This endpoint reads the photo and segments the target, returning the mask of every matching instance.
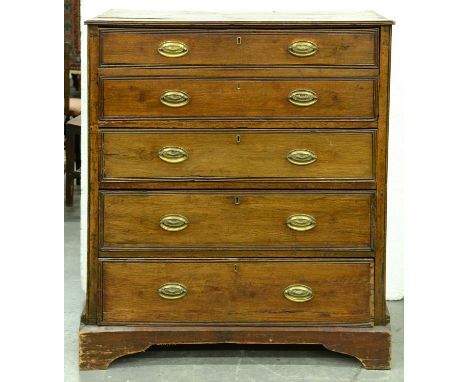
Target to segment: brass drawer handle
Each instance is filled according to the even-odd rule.
[[[162,43],[161,43],[158,49],[158,52],[162,55],[166,57],[172,57],[170,58],[180,57],[186,55],[188,52],[188,48],[186,44],[182,42],[174,41],[166,41]]]
[[[184,106],[188,104],[190,100],[190,96],[186,93],[182,91],[166,91],[160,95],[160,101],[165,105],[171,107],[180,107]]]
[[[184,297],[187,293],[187,287],[182,284],[176,283],[167,283],[163,285],[157,290],[159,294],[162,298],[167,299],[178,299]]]
[[[318,96],[314,91],[310,90],[295,90],[291,92],[290,91],[288,98],[289,102],[297,106],[303,106],[301,107],[309,106],[315,104],[318,100]]]
[[[288,227],[293,230],[298,231],[306,231],[312,229],[316,226],[316,221],[314,217],[310,215],[306,214],[296,214],[288,217],[287,222],[286,222]]]
[[[313,292],[311,288],[305,285],[298,284],[294,284],[289,286],[284,289],[284,296],[289,300],[295,302],[305,302],[311,300],[313,296]]]
[[[313,152],[309,150],[305,149],[300,149],[298,150],[293,150],[289,152],[287,156],[287,160],[291,163],[295,165],[307,165],[312,163],[316,161],[317,159],[317,155]]]
[[[165,230],[174,232],[183,230],[188,227],[189,221],[185,216],[176,214],[170,214],[172,215],[167,215],[163,216],[160,220],[160,227]]]
[[[296,41],[292,43],[291,43],[288,48],[289,53],[295,56],[300,57],[304,57],[311,56],[317,53],[318,51],[318,46],[312,42],[310,41]]]
[[[159,158],[164,161],[168,163],[180,163],[188,159],[188,155],[186,151],[184,149],[177,147],[163,147],[159,152]]]

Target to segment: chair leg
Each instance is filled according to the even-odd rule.
[[[75,154],[74,156],[75,146],[75,140],[74,133],[67,126],[65,129],[65,136],[66,140],[65,144],[66,156],[66,165],[65,178],[66,176],[65,185],[65,200],[66,206],[73,206],[73,198],[74,184],[73,180],[74,162]]]
[[[81,169],[81,137],[79,131],[78,134],[75,135],[75,152],[76,170]],[[81,184],[81,177],[80,175],[76,178],[76,182],[79,187]]]

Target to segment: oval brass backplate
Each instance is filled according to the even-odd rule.
[[[190,97],[186,92],[182,91],[177,91],[169,90],[171,91],[166,91],[160,95],[160,102],[167,106],[172,107],[181,107],[187,105],[190,101]]]
[[[188,227],[189,221],[185,216],[176,214],[170,214],[172,215],[167,215],[163,216],[160,220],[160,227],[165,230],[174,232],[183,230]]]
[[[312,229],[316,226],[316,221],[314,217],[310,215],[306,214],[296,214],[289,216],[286,223],[289,228],[296,231],[306,231]]]
[[[186,151],[183,149],[179,147],[163,147],[159,152],[159,158],[164,161],[168,163],[179,163],[183,162],[188,159],[188,155]]]
[[[312,163],[316,161],[317,159],[317,155],[313,152],[309,150],[305,149],[299,149],[297,150],[293,150],[289,152],[287,156],[287,160],[291,163],[295,165],[307,165]]]
[[[170,58],[180,57],[186,55],[188,52],[188,48],[186,44],[182,42],[174,41],[166,41],[162,43],[161,43],[158,49],[158,52],[162,55],[166,57],[172,57]]]
[[[300,57],[304,57],[311,56],[317,53],[318,51],[318,46],[314,43],[310,41],[296,41],[292,43],[291,43],[288,48],[289,53],[295,56]]]
[[[183,284],[177,283],[167,283],[163,285],[157,290],[159,294],[162,298],[167,299],[178,299],[184,297],[187,293],[187,288]]]
[[[308,106],[315,104],[318,100],[318,96],[314,91],[310,90],[295,90],[291,92],[290,92],[288,97],[288,101],[297,106],[305,107]]]
[[[311,288],[305,285],[297,284],[293,284],[295,285],[291,285],[284,289],[284,296],[289,300],[295,302],[305,302],[311,300],[313,296],[313,292]]]

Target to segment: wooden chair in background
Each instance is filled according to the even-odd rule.
[[[80,185],[81,171],[80,172],[81,162],[80,148],[81,144],[81,99],[70,97],[70,81],[69,58],[69,47],[67,43],[64,46],[64,106],[65,128],[65,200],[66,206],[73,206],[74,182],[76,178],[77,185]]]
[[[74,98],[70,96],[70,68],[69,64],[70,60],[70,46],[66,42],[64,45],[64,109],[65,123],[72,118],[77,116],[81,114],[81,98]]]
[[[78,186],[80,183],[81,174],[80,161],[80,148],[77,142],[79,142],[81,133],[81,115],[68,121],[65,128],[65,140],[66,162],[65,175],[66,173],[65,186],[65,196],[66,206],[73,206],[74,180],[76,179]]]

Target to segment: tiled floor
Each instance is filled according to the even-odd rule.
[[[334,382],[365,382],[403,381],[403,302],[389,302],[393,330],[392,359],[393,369],[386,371],[373,371],[363,369],[358,361],[353,358],[330,352],[319,346],[314,347],[294,346],[180,346],[152,348],[145,352],[121,358],[112,363],[108,370],[79,372],[78,367],[78,333],[80,316],[84,302],[84,293],[80,288],[79,231],[79,190],[75,193],[75,202],[73,207],[65,207],[65,382],[87,382],[112,381],[117,382],[224,382],[278,382],[290,381],[297,382],[329,381]]]

